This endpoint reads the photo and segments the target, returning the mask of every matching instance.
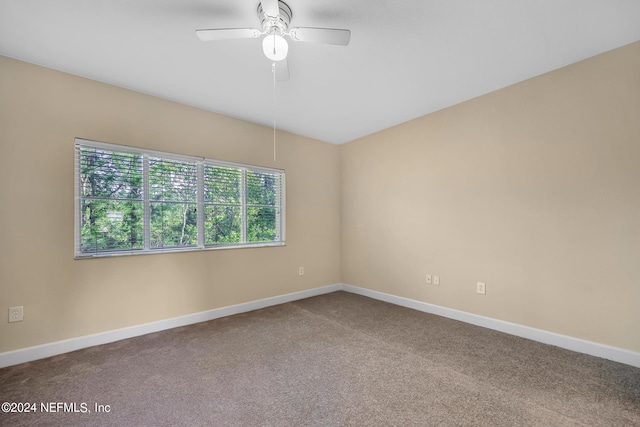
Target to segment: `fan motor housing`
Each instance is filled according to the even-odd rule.
[[[271,34],[275,31],[277,34],[281,35],[287,32],[292,16],[292,12],[289,6],[282,1],[278,1],[279,9],[279,17],[272,17],[266,14],[264,11],[261,3],[258,4],[257,12],[263,29],[266,33]]]

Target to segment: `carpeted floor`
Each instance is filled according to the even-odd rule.
[[[563,426],[640,426],[640,369],[573,352],[344,292],[338,292],[248,313],[117,342],[0,370],[0,401],[36,403],[37,412],[18,414],[0,413],[0,426],[42,425],[187,426]],[[110,412],[96,412],[96,404],[101,405]],[[43,405],[60,411],[43,413]]]

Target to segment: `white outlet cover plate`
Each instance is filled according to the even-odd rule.
[[[23,314],[24,316],[23,306],[18,306],[14,307],[9,307],[9,317],[8,321],[10,322],[14,322],[23,321]]]
[[[486,286],[484,282],[477,282],[477,293],[479,294],[483,294],[483,296],[486,292]]]

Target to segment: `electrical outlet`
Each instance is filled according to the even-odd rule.
[[[432,276],[428,274],[426,276],[426,283],[428,284],[432,284]]]
[[[11,322],[16,322],[23,321],[23,316],[24,312],[23,310],[23,306],[17,306],[15,307],[9,307],[9,317],[8,321]]]
[[[302,276],[304,275],[304,267],[299,267],[299,275]]]
[[[484,296],[486,290],[486,286],[484,282],[477,282],[477,293],[479,294],[483,294]]]
[[[435,285],[439,285],[439,276],[435,275],[433,277],[433,284]]]

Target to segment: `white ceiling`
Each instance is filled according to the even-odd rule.
[[[320,1],[286,0],[293,12],[291,26],[344,28],[352,30],[351,43],[347,47],[291,42],[288,59],[291,80],[276,84],[277,128],[333,143],[343,143],[635,41],[640,40],[640,0],[324,0]],[[273,95],[271,63],[263,56],[260,39],[202,43],[193,31],[200,28],[259,27],[255,0],[0,0],[0,54],[271,127],[273,116]]]

